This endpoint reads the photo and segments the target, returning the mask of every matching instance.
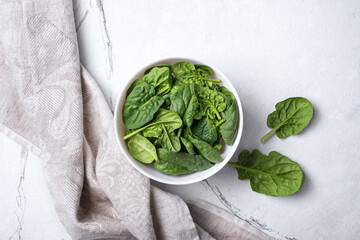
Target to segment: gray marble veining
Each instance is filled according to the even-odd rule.
[[[21,239],[21,233],[23,226],[22,227],[24,215],[26,207],[26,198],[23,186],[23,183],[25,179],[25,173],[28,157],[28,149],[23,146],[21,147],[20,160],[20,172],[18,176],[19,178],[19,183],[17,188],[17,192],[18,194],[16,197],[17,208],[15,211],[16,216],[18,223],[18,227],[17,225],[15,232],[8,238],[11,239]]]

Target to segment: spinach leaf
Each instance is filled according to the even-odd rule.
[[[202,112],[201,111],[197,111],[195,115],[194,116],[195,121],[196,120],[200,120],[203,116],[202,117]]]
[[[218,121],[215,118],[215,124],[218,138],[217,139],[213,146],[214,149],[218,151],[220,151],[223,145],[222,146],[221,140],[222,136],[220,128],[221,128],[221,124],[225,122],[225,121],[224,117],[222,120]]]
[[[219,152],[216,150],[210,145],[204,141],[198,139],[192,135],[190,127],[184,130],[184,136],[191,142],[200,153],[203,156],[209,161],[213,163],[217,163],[222,161],[223,160]]]
[[[156,88],[156,95],[163,95],[169,92],[171,89],[173,82],[172,74],[171,73],[170,68],[166,67],[154,67],[146,74],[141,78],[144,79],[142,80]]]
[[[217,150],[216,150],[210,145],[204,141],[194,138],[190,137],[192,138],[189,139],[192,144],[197,148],[201,155],[202,155],[208,160],[213,163],[217,163],[222,161],[223,160],[221,156]]]
[[[238,112],[237,102],[233,101],[229,108],[225,111],[224,116],[225,121],[220,127],[220,131],[223,139],[226,144],[232,146],[236,138],[237,132]]]
[[[137,134],[130,138],[128,142],[128,148],[130,153],[133,157],[139,161],[147,164],[153,162],[154,160],[158,160],[157,153],[155,147],[149,140],[142,136],[138,134]]]
[[[215,125],[214,120],[207,117],[204,117],[196,124],[192,130],[193,134],[199,138],[200,139],[206,142],[211,145],[213,145],[216,141],[218,137],[217,132],[216,126]]]
[[[178,129],[177,134],[177,136],[180,137],[182,132],[183,126],[182,126]]]
[[[176,79],[175,80],[173,86],[171,90],[172,93],[176,92],[179,87],[184,85],[186,84]]]
[[[207,169],[213,166],[210,162],[206,160],[203,156],[199,155],[192,155],[187,153],[181,152],[176,153],[165,150],[161,148],[157,150],[159,158],[159,161],[154,162],[154,167],[158,170],[166,174],[175,175],[190,173]]]
[[[283,101],[276,104],[274,112],[268,115],[267,122],[268,127],[273,129],[261,139],[261,144],[270,136],[275,132],[279,138],[284,138],[290,135],[295,135],[301,132],[308,124],[312,118],[313,114],[313,107],[310,101],[305,98],[299,97],[295,97],[293,98],[289,98]]]
[[[155,140],[154,141],[153,143],[156,148],[160,148],[161,147],[160,140],[156,138],[151,138],[153,139],[157,139]]]
[[[128,96],[136,86],[140,85],[145,86],[147,85],[147,83],[141,79],[138,79],[134,81],[127,90],[126,95],[127,98]]]
[[[226,105],[224,97],[219,94],[220,93],[207,87],[203,87],[199,85],[196,85],[195,89],[200,105],[200,111],[203,117],[204,116],[208,116],[212,119],[216,118],[215,117],[219,120],[221,120],[220,112],[222,112],[226,109]]]
[[[203,85],[204,85],[204,81],[216,82],[217,83],[222,82],[218,79],[211,79],[201,76],[199,72],[198,72],[193,64],[186,62],[178,62],[173,65],[171,69],[177,79],[185,83],[197,83]]]
[[[221,113],[223,120],[216,122],[216,126],[218,127],[223,138],[226,144],[232,146],[236,138],[237,132],[238,112],[238,108],[237,103],[234,96],[226,87],[222,86],[218,89],[222,92],[218,92],[225,100],[226,105],[226,109],[225,111]]]
[[[162,108],[167,109],[169,109],[171,104],[171,98],[170,100],[171,94],[172,93],[169,93],[165,95],[164,94],[163,98],[165,101],[163,105],[162,104]]]
[[[160,160],[155,162],[154,161],[154,166],[158,171],[168,175],[175,175],[173,176],[188,174],[193,172],[190,171],[186,168],[179,165],[173,164],[169,162]]]
[[[246,149],[240,153],[237,163],[229,162],[227,164],[236,168],[238,172],[238,178],[241,180],[250,179],[250,182],[252,190],[261,193],[272,196],[287,196],[296,193],[300,188],[304,180],[304,174],[299,164],[280,154],[274,151],[270,152],[268,156],[261,154],[258,150],[254,150],[251,154]]]
[[[199,64],[194,64],[196,71],[203,77],[207,77],[211,75],[212,75],[213,72],[211,68],[205,65]]]
[[[173,131],[168,131],[162,123],[161,125],[163,129],[163,133],[159,138],[161,146],[166,149],[173,152],[176,152],[180,151],[181,148],[180,139]]]
[[[154,126],[154,130],[155,129],[159,129],[159,126],[155,127],[157,125],[163,124],[167,129],[172,130],[172,131],[181,127],[182,125],[182,121],[180,117],[175,113],[169,110],[163,109],[159,109],[154,120],[146,125],[123,137],[124,141],[125,140],[138,133],[143,131],[148,128]]]
[[[225,86],[222,86],[219,88],[220,92],[219,94],[223,96],[225,100],[225,102],[227,106],[227,108],[230,106],[233,101],[235,101],[235,97],[234,96]]]
[[[222,145],[220,141],[217,141],[213,146],[214,149],[218,151],[220,151],[222,147]]]
[[[190,127],[192,124],[195,117],[197,113],[197,111],[199,107],[198,99],[197,99],[196,95],[193,95],[190,100],[189,104],[186,109],[184,115],[183,119],[185,126]]]
[[[184,137],[180,137],[181,141],[185,147],[188,152],[192,155],[195,155],[196,153],[193,145],[189,140]]]
[[[171,90],[171,93],[174,93],[182,86],[184,85],[174,84]]]
[[[158,64],[153,66],[152,66],[149,68],[145,70],[144,75],[148,74],[153,68],[158,67],[159,68],[164,67],[171,68],[171,65],[167,64]]]
[[[172,94],[170,98],[171,101],[170,110],[173,111],[183,118],[184,122],[185,125],[189,127],[191,126],[195,115],[199,105],[198,100],[195,93],[194,84],[188,84],[181,86],[173,93]]]
[[[160,106],[164,103],[164,99],[159,96],[155,96],[155,90],[153,86],[147,85],[137,85],[131,92],[126,99],[124,104],[123,113],[123,120],[128,130],[129,129],[135,129],[141,127],[153,119],[155,113],[159,110]]]
[[[143,131],[144,136],[147,137],[153,137],[158,138],[157,144],[160,144],[163,148],[168,150],[171,151],[176,152],[180,151],[181,147],[180,141],[179,137],[175,135],[174,131],[173,126],[169,125],[165,126],[164,124],[158,124],[149,127],[144,130]]]

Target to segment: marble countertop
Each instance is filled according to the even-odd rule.
[[[359,203],[360,161],[360,2],[356,0],[332,1],[244,1],[230,0],[138,1],[94,0],[87,1],[75,0],[74,5],[81,58],[82,63],[96,79],[112,110],[118,92],[140,67],[155,60],[170,57],[186,57],[198,59],[217,67],[232,81],[241,98],[244,112],[244,131],[237,153],[245,149],[258,149],[266,154],[273,150],[282,153],[300,164],[307,177],[300,191],[293,196],[276,198],[252,192],[248,181],[238,181],[235,169],[226,167],[209,179],[195,184],[180,186],[175,186],[153,183],[161,188],[185,198],[200,198],[224,208],[278,239],[357,239],[360,235],[360,207]],[[0,239],[50,239],[71,239],[58,219],[42,174],[40,160],[25,149],[0,134],[0,191],[3,195],[0,206]],[[301,134],[281,140],[273,136],[264,144],[260,144],[260,138],[267,133],[266,118],[277,102],[292,96],[304,96],[314,104],[314,116],[310,124]]]

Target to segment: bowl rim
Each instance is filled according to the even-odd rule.
[[[126,84],[119,92],[117,96],[116,101],[114,112],[114,129],[116,138],[119,145],[122,153],[130,164],[138,171],[147,177],[158,182],[173,185],[184,185],[199,182],[212,176],[222,169],[230,160],[235,153],[239,145],[242,135],[244,118],[243,120],[243,111],[241,101],[236,89],[229,79],[220,71],[215,67],[200,60],[186,57],[169,57],[167,58],[162,58],[152,62],[146,65],[140,69],[128,80]],[[122,111],[122,106],[120,106],[121,98],[126,92],[129,87],[139,74],[143,73],[145,70],[154,65],[163,63],[171,61],[186,61],[192,63],[203,64],[209,66],[214,72],[219,74],[225,77],[227,83],[235,90],[234,95],[238,105],[239,114],[238,123],[238,129],[236,138],[234,144],[231,146],[226,146],[232,148],[231,151],[223,161],[216,164],[220,164],[224,165],[215,170],[210,171],[215,165],[212,167],[202,171],[208,171],[208,175],[203,176],[191,179],[179,179],[179,182],[175,182],[159,178],[150,174],[134,163],[136,160],[129,156],[120,139],[121,138],[117,122],[123,120],[119,118],[119,111]],[[188,175],[194,174],[193,172]],[[220,80],[224,81],[223,79]]]

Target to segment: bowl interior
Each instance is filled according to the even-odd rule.
[[[176,185],[188,184],[197,182],[205,179],[211,176],[220,170],[231,158],[235,152],[239,144],[242,133],[243,123],[243,114],[240,99],[234,87],[224,74],[223,74],[214,67],[206,63],[191,59],[179,58],[171,58],[157,61],[146,66],[135,74],[121,91],[117,100],[114,115],[116,137],[120,145],[121,150],[132,165],[143,174],[148,177],[159,182]],[[213,69],[214,73],[211,77],[214,78],[221,79],[223,83],[219,84],[228,88],[234,95],[238,104],[239,112],[238,130],[235,142],[232,146],[224,145],[221,155],[223,157],[223,161],[206,170],[197,172],[191,174],[176,176],[172,176],[161,173],[154,168],[152,164],[144,164],[138,161],[131,156],[128,150],[126,143],[123,139],[125,132],[125,126],[122,119],[122,110],[126,95],[126,91],[132,82],[137,79],[142,77],[145,70],[151,66],[162,63],[171,65],[180,61],[187,61],[194,64],[203,64],[207,65]]]

